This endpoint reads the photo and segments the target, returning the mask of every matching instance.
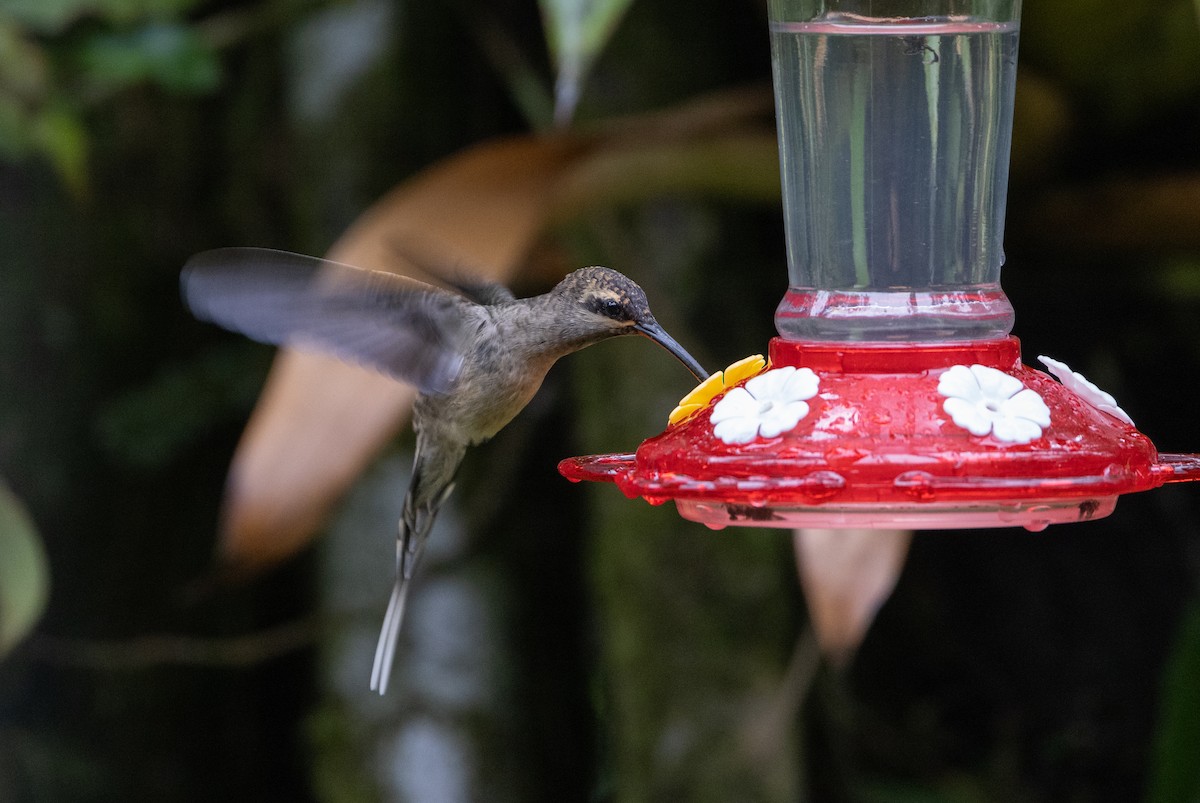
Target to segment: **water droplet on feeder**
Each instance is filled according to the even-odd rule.
[[[930,501],[937,495],[934,487],[936,478],[928,472],[922,471],[908,471],[897,475],[893,482],[893,486],[919,501]]]
[[[841,474],[831,471],[815,471],[805,477],[803,488],[806,495],[811,501],[823,501],[836,495],[846,487],[847,481]]]

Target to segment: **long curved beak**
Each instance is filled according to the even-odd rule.
[[[654,341],[668,351],[686,367],[701,383],[711,375],[676,341],[655,321],[635,323],[633,328],[638,332]]]

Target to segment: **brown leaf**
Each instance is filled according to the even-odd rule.
[[[860,645],[878,610],[890,595],[903,567],[913,534],[905,530],[830,529],[806,528],[794,531],[794,542],[799,574],[814,629],[822,651],[837,664],[846,664]]]

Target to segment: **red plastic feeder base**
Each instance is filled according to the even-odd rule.
[[[1021,364],[1019,340],[1012,337],[993,341],[949,344],[847,344],[772,340],[769,364],[756,375],[722,389],[701,407],[640,446],[636,453],[571,458],[560,462],[559,471],[569,479],[613,481],[628,497],[641,496],[654,505],[674,499],[681,515],[717,529],[729,525],[769,527],[861,527],[929,529],[1021,526],[1037,531],[1051,524],[1099,519],[1113,512],[1118,495],[1154,488],[1168,482],[1200,479],[1200,455],[1160,455],[1148,438],[1126,421],[1108,396],[1059,363],[1048,362],[1065,383]]]

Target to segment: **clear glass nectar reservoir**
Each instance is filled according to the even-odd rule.
[[[774,0],[771,28],[789,267],[790,288],[775,317],[781,336],[795,340],[878,341],[976,340],[1003,337],[1012,329],[1013,311],[999,285],[1018,43],[1017,4],[975,3],[967,10],[952,2],[832,2]],[[924,15],[896,17],[907,5]]]

